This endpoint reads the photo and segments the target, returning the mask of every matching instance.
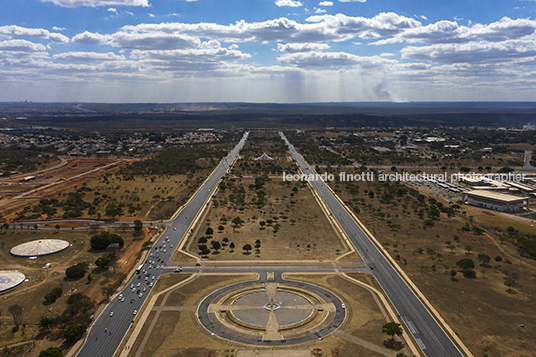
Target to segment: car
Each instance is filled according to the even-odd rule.
[[[373,270],[375,268],[372,266],[370,266],[370,269]]]
[[[151,276],[153,277],[150,279],[154,280],[155,278],[155,276]]]
[[[112,317],[114,314],[113,310],[112,313],[111,311],[109,316]]]
[[[173,248],[173,244],[171,244],[170,247]]]
[[[118,299],[120,300],[123,296],[124,295],[120,294],[119,295]]]
[[[197,266],[201,266],[201,263],[198,262],[194,265]]]
[[[141,291],[139,288],[136,292],[136,294],[139,294]]]
[[[139,296],[140,299],[143,295],[143,293],[140,293]]]
[[[137,283],[137,287],[139,287],[141,284],[142,283]]]
[[[166,253],[166,249],[164,249],[163,252]]]
[[[173,229],[174,230],[176,231],[176,228],[174,226]]]
[[[148,279],[148,277],[145,277],[145,281],[149,280]]]
[[[133,313],[133,315],[136,315],[137,314],[137,310],[134,310]]]
[[[123,296],[120,301],[123,302],[125,301],[125,299]]]
[[[345,309],[345,304],[343,303],[341,303],[341,308],[344,309]]]
[[[174,272],[181,272],[182,270],[182,268],[178,268],[174,269]]]
[[[134,301],[134,299],[132,299],[131,298],[130,303],[133,303]]]
[[[141,275],[138,275],[138,279],[142,278],[141,277]]]
[[[153,287],[153,283],[152,282],[148,285],[151,287]]]
[[[143,290],[143,292],[146,292],[146,287],[144,287]]]
[[[130,289],[134,288],[134,284],[131,284],[130,288],[132,288]]]

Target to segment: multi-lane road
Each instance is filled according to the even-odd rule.
[[[161,274],[165,272],[165,267],[182,239],[186,234],[189,227],[212,193],[219,181],[241,149],[248,137],[247,131],[234,149],[225,157],[196,194],[179,213],[159,239],[153,246],[151,253],[143,264],[144,274],[136,274],[121,293],[125,301],[121,301],[119,297],[115,297],[104,310],[93,325],[83,346],[76,356],[83,357],[109,357],[113,356],[125,335],[133,323],[135,316],[134,311],[139,311],[143,305],[151,290]]]
[[[312,184],[333,215],[363,258],[368,267],[361,263],[340,263],[336,265],[329,263],[292,263],[288,262],[266,263],[259,262],[253,263],[214,262],[198,264],[181,264],[182,272],[187,273],[209,272],[230,273],[256,272],[263,275],[266,271],[287,272],[301,272],[305,271],[326,272],[340,271],[345,272],[367,271],[374,275],[384,290],[408,328],[426,356],[441,357],[457,357],[463,355],[411,289],[338,200],[321,180],[312,180]],[[121,293],[124,301],[118,296],[105,308],[92,327],[85,343],[77,357],[113,356],[134,320],[134,312],[141,309],[152,288],[151,283],[156,283],[160,275],[171,272],[179,265],[169,261],[173,252],[187,234],[188,229],[247,139],[247,132],[238,144],[220,164],[195,195],[179,213],[153,247],[142,268],[145,273],[136,274]],[[294,148],[281,132],[281,137],[286,143],[292,156],[306,174],[315,174],[313,169]]]
[[[344,231],[370,268],[370,271],[375,277],[387,295],[426,356],[435,357],[455,357],[463,355],[431,314],[402,278],[340,202],[326,186],[322,179],[310,181]],[[280,135],[287,145],[291,154],[306,175],[316,175],[315,171],[296,151],[291,143],[286,138],[282,132]]]

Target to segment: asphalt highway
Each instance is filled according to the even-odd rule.
[[[426,356],[435,357],[455,357],[463,355],[435,319],[394,268],[328,188],[320,178],[310,181],[322,199],[328,207],[356,248],[370,268],[369,272],[373,274],[410,330],[405,333],[411,333]],[[290,152],[305,174],[316,174],[312,167],[296,151],[281,131],[280,135],[287,145]]]
[[[136,274],[121,293],[124,302],[117,296],[108,305],[94,323],[83,346],[76,356],[81,357],[110,357],[114,355],[123,338],[133,323],[136,316],[134,312],[141,309],[153,286],[161,275],[166,272],[164,268],[170,259],[174,251],[187,232],[188,228],[211,194],[233,160],[237,155],[247,139],[249,133],[247,131],[241,140],[236,146],[223,160],[190,201],[181,211],[151,249],[151,253],[143,264],[144,274]]]

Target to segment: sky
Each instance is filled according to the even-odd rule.
[[[397,102],[420,101],[536,101],[536,0],[333,0],[329,1],[291,0],[0,0],[0,101],[69,102],[104,102],[117,103],[140,102],[277,102],[283,103],[385,101]]]

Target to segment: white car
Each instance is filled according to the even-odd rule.
[[[176,231],[176,228],[174,226],[173,229],[174,230]]]
[[[137,310],[134,310],[133,315],[136,315],[137,314]]]
[[[123,296],[121,299],[121,302],[124,302],[125,298]]]
[[[109,316],[112,317],[114,314],[113,310],[112,313],[111,311]]]
[[[122,297],[123,299],[123,295],[121,294],[120,293],[118,298],[120,301]]]

